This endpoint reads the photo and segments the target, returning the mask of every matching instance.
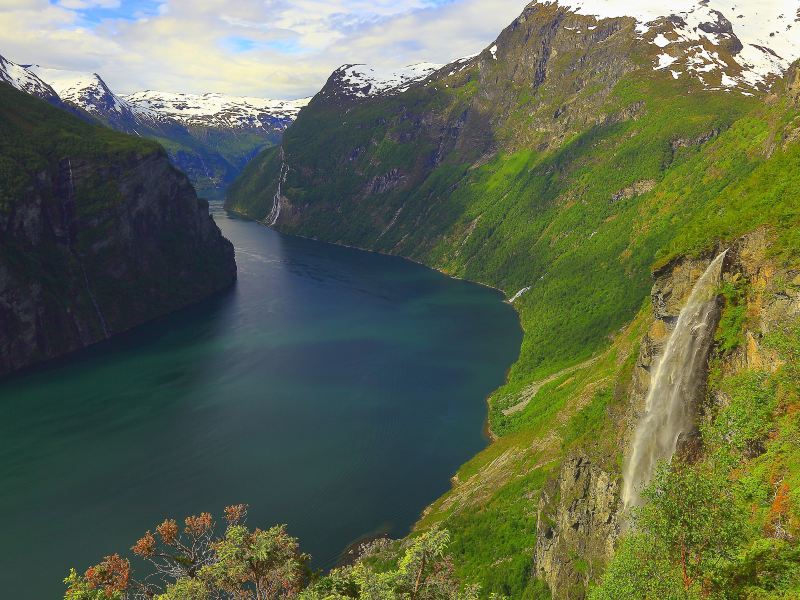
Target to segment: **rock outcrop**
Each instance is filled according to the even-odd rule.
[[[620,490],[618,478],[604,471],[583,454],[567,457],[562,466],[558,478],[547,485],[540,496],[538,511],[537,538],[534,560],[536,575],[548,583],[554,599],[584,599],[588,583],[596,577],[611,558],[620,529],[620,523],[618,507]]]
[[[161,146],[87,124],[40,101],[0,85],[0,162],[3,166],[0,179],[0,375],[77,350],[196,301],[229,286],[237,276],[233,248],[210,217],[207,203],[198,199],[186,176],[173,168]]]

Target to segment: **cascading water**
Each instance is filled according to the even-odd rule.
[[[273,199],[273,205],[271,210],[265,221],[270,226],[274,226],[277,222],[281,212],[282,192],[282,186],[285,182],[288,174],[288,166],[285,160],[284,147],[280,146],[279,153],[281,164],[276,192]]]
[[[713,338],[717,311],[717,288],[720,278],[726,250],[716,257],[696,283],[685,306],[681,311],[675,328],[668,340],[661,358],[653,375],[645,406],[645,413],[640,419],[634,435],[631,454],[625,468],[623,492],[623,501],[626,508],[639,504],[641,490],[649,481],[659,460],[671,460],[675,452],[680,435],[689,432],[693,426],[694,400],[703,378],[705,365]]]

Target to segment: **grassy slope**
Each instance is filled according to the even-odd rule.
[[[684,253],[696,253],[767,223],[776,228],[776,251],[789,261],[797,261],[800,190],[800,150],[796,142],[785,142],[797,129],[798,109],[782,100],[706,91],[646,68],[621,78],[598,113],[610,116],[632,106],[643,106],[630,118],[609,119],[571,133],[555,149],[516,140],[514,130],[523,131],[531,105],[547,101],[520,93],[517,105],[494,130],[500,149],[487,160],[478,160],[484,149],[457,149],[432,171],[425,171],[426,160],[436,146],[427,133],[413,130],[413,119],[386,119],[382,117],[418,110],[453,116],[479,94],[475,74],[462,74],[429,87],[344,108],[321,104],[305,113],[287,135],[284,146],[293,170],[283,191],[302,216],[284,225],[285,230],[408,256],[449,273],[503,288],[509,296],[527,285],[533,288],[516,302],[525,332],[521,354],[505,385],[490,397],[490,425],[500,438],[457,473],[455,489],[432,506],[419,526],[444,521],[452,532],[459,573],[491,590],[517,597],[538,597],[541,589],[528,578],[535,533],[537,491],[568,448],[580,444],[611,465],[622,461],[608,435],[623,402],[646,316],[652,268]],[[269,210],[278,167],[276,152],[266,152],[249,167],[233,195],[232,207],[261,219]],[[529,385],[592,356],[602,356],[598,362],[546,385],[524,409],[506,416],[502,410],[519,403]],[[364,194],[365,182],[394,168],[402,170],[413,184],[378,194]],[[643,181],[650,190],[613,199],[620,191]],[[356,148],[366,153],[368,159],[346,160]]]

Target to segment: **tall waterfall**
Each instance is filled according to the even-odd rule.
[[[623,501],[626,508],[639,504],[641,488],[649,482],[658,461],[671,459],[676,449],[680,435],[689,432],[693,425],[695,395],[704,376],[704,368],[711,345],[716,322],[717,287],[719,282],[726,250],[716,257],[696,283],[685,306],[681,311],[675,328],[668,340],[651,380],[644,413],[640,419],[635,432],[631,452],[624,471]]]
[[[277,222],[281,212],[282,192],[282,186],[285,182],[288,174],[288,166],[286,162],[283,146],[279,147],[279,153],[281,164],[277,187],[273,200],[273,205],[271,211],[264,221],[270,226],[274,226]]]

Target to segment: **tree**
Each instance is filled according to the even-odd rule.
[[[737,549],[745,531],[746,515],[738,508],[730,488],[705,467],[692,467],[679,463],[673,465],[661,464],[643,494],[646,503],[632,514],[631,531],[621,543],[598,588],[592,590],[591,600],[610,600],[616,598],[639,598],[647,600],[679,600],[708,596],[719,579],[718,574],[730,569],[736,559]]]
[[[229,593],[235,597],[246,597],[258,600],[269,600],[295,597],[300,590],[306,575],[306,567],[309,557],[300,553],[297,540],[289,536],[284,525],[275,526],[265,531],[258,529],[252,532],[242,525],[236,525],[228,528],[223,539],[212,545],[217,559],[202,571],[202,577],[215,588]]]
[[[128,560],[114,554],[80,575],[73,569],[65,580],[67,587],[64,600],[132,600],[136,599],[179,600],[281,600],[295,597],[303,584],[306,573],[307,556],[300,554],[297,540],[289,536],[282,525],[265,531],[251,531],[243,524],[247,511],[247,505],[235,505],[225,508],[226,524],[222,538],[217,533],[217,524],[211,514],[206,512],[186,517],[182,529],[174,519],[167,519],[155,528],[155,534],[148,530],[130,550],[149,567],[135,578]]]
[[[643,494],[646,503],[635,516],[634,522],[637,529],[663,547],[673,563],[680,566],[683,588],[688,591],[696,583],[701,581],[704,588],[709,585],[708,576],[733,559],[745,526],[745,516],[738,507],[729,485],[724,484],[708,470],[698,470],[682,464],[670,466],[662,464],[657,470],[652,481]]]
[[[302,600],[338,600],[347,599],[370,600],[473,600],[478,598],[477,587],[462,586],[455,576],[452,563],[445,554],[449,541],[449,533],[444,530],[434,529],[416,536],[403,548],[399,557],[392,561],[395,565],[391,567],[380,567],[393,552],[380,544],[367,547],[355,565],[334,570],[301,594]]]

